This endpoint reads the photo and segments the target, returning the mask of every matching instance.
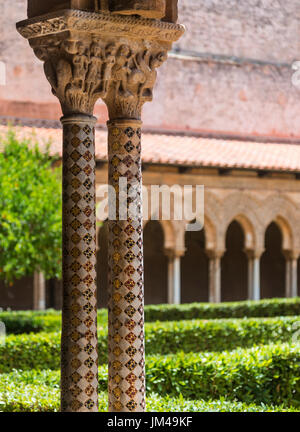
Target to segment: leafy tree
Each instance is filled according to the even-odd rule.
[[[16,279],[31,275],[36,271],[44,272],[45,278],[60,277],[61,269],[61,228],[62,224],[61,211],[61,169],[53,167],[54,159],[49,156],[49,145],[43,153],[34,139],[18,139],[14,130],[10,129],[8,133],[0,139],[0,145],[2,149],[0,153],[0,278],[7,283],[11,283]]]

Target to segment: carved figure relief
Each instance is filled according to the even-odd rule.
[[[101,47],[96,43],[91,44],[91,57],[89,65],[88,72],[86,78],[85,91],[90,95],[96,92],[99,87],[101,83],[101,73],[103,61],[103,55]]]
[[[157,75],[156,69],[167,59],[166,51],[152,52],[155,50],[150,44],[149,47],[142,46],[142,49],[137,52],[132,52],[128,46],[122,45],[119,49],[116,56],[116,63],[112,70],[111,85],[113,91],[109,92],[105,101],[109,109],[110,115],[116,118],[120,117],[125,114],[131,117],[139,119],[142,106],[145,102],[153,100],[153,88],[155,84]]]
[[[103,94],[106,95],[108,91],[108,88],[112,73],[112,70],[115,64],[116,60],[115,55],[116,57],[116,46],[113,44],[109,44],[105,49],[105,55],[103,71]]]
[[[112,70],[112,80],[116,82],[115,89],[115,97],[122,97],[126,98],[131,96],[131,94],[128,90],[128,84],[127,86],[128,76],[131,71],[128,65],[129,61],[132,56],[130,48],[126,45],[122,45],[119,49],[116,56],[116,63]]]
[[[148,43],[142,43],[138,45],[130,40],[117,44],[113,41],[103,41],[93,40],[89,43],[77,40],[73,36],[61,41],[53,37],[47,39],[47,47],[44,39],[36,40],[35,53],[39,59],[43,61],[46,76],[51,85],[53,93],[59,98],[65,114],[74,113],[92,113],[94,105],[100,97],[105,101],[113,118],[118,118],[125,114],[134,118],[140,118],[142,104],[153,99],[153,89],[157,75],[156,69],[167,59],[166,51],[161,50],[161,46]]]
[[[85,53],[86,53],[86,49],[83,43],[78,41],[77,45],[78,49],[77,53],[73,58],[73,73],[72,88],[77,89],[84,91],[84,85],[87,72],[89,64],[89,60]]]

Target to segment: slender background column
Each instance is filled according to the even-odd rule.
[[[259,253],[254,253],[253,264],[253,296],[252,300],[260,300],[261,296],[260,283],[260,260],[261,254]]]
[[[261,295],[260,290],[260,258],[262,254],[262,251],[254,250],[245,250],[248,258],[248,300],[260,300]]]
[[[179,255],[175,255],[174,260],[174,304],[178,305],[179,304],[181,303],[181,258]]]
[[[169,304],[173,304],[174,302],[174,254],[170,252],[167,253],[168,257],[168,302]]]
[[[214,303],[221,303],[221,258],[224,252],[212,251],[206,251],[209,258],[209,302]]]
[[[298,257],[296,257],[294,256],[291,263],[291,297],[297,297],[298,293],[298,283],[297,279],[298,273]]]
[[[34,305],[34,310],[44,310],[46,307],[46,282],[43,273],[36,272],[34,275]]]
[[[108,123],[109,135],[108,142],[109,164],[109,184],[114,187],[116,194],[116,220],[109,220],[109,246],[108,250],[109,272],[109,303],[108,307],[109,333],[108,337],[109,355],[109,411],[133,411],[137,412],[145,410],[144,310],[143,252],[142,191],[141,154],[141,122],[136,120],[116,120]],[[127,198],[119,199],[119,185],[120,178],[127,180],[127,192],[132,188]],[[135,216],[128,213],[129,205],[135,205],[137,210]],[[110,205],[114,206],[114,200],[110,200]],[[125,209],[127,215],[122,215]]]
[[[63,130],[63,296],[62,319],[61,383],[61,411],[98,411],[98,368],[97,335],[96,273],[96,228],[95,205],[95,146],[94,133],[95,117],[79,115],[75,115],[62,118]]]
[[[298,268],[298,261],[299,253],[296,251],[285,251],[284,256],[285,254],[286,262],[286,282],[285,293],[287,298],[292,297],[297,297],[298,291],[298,280],[297,282],[298,271],[297,266]]]
[[[168,257],[168,304],[181,304],[181,258],[184,252],[178,251],[172,249],[168,249],[164,251]]]
[[[251,300],[253,299],[254,295],[254,257],[253,259],[252,251],[250,251],[247,253],[248,261],[248,299]]]

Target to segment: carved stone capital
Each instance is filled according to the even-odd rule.
[[[167,58],[167,53],[171,46],[184,32],[184,26],[155,20],[117,15],[101,12],[95,13],[76,10],[62,10],[18,23],[17,27],[20,34],[27,38],[37,57],[43,62],[46,76],[51,85],[53,93],[59,98],[64,115],[83,113],[92,115],[96,101],[100,98],[104,100],[108,107],[110,119],[129,118],[140,119],[143,104],[153,99],[153,89],[157,74],[156,70]]]

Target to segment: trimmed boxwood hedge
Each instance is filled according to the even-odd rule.
[[[155,393],[175,398],[190,400],[207,401],[209,405],[212,400],[220,400],[216,404],[222,406],[222,399],[233,402],[241,402],[247,405],[251,404],[267,406],[280,405],[300,409],[300,377],[299,373],[300,365],[300,345],[285,345],[272,345],[247,349],[239,349],[230,353],[214,354],[184,354],[164,356],[155,356],[146,358],[146,381],[148,393]],[[21,403],[33,401],[31,397],[34,387],[39,389],[36,393],[36,402],[41,400],[41,405],[49,392],[51,400],[54,394],[58,395],[59,371],[43,371],[14,371],[9,374],[0,375],[0,400],[13,409],[12,404]],[[107,366],[102,366],[99,370],[99,392],[107,390]],[[23,388],[25,392],[22,396]]]
[[[217,319],[230,318],[263,317],[290,316],[300,315],[300,298],[286,299],[272,299],[257,301],[246,301],[216,304],[204,303],[196,303],[180,305],[158,305],[145,307],[145,318],[146,322],[164,321],[175,321],[197,319]],[[61,313],[52,309],[47,311],[36,311],[0,312],[0,321],[5,322],[7,334],[17,334],[34,332],[57,331],[61,330]],[[107,309],[102,309],[98,311],[98,325],[101,327],[107,327]]]
[[[176,397],[180,394],[187,399],[218,399],[223,396],[228,400],[237,400],[245,403],[281,404],[300,407],[300,344],[290,345],[286,344],[280,345],[279,344],[252,348],[247,350],[239,349],[230,353],[225,352],[220,354],[181,354],[148,358],[146,363],[147,369],[147,387],[149,391]]]
[[[59,411],[59,389],[41,384],[26,384],[12,381],[4,388],[0,379],[0,412],[55,412]],[[268,406],[264,404],[259,405],[228,401],[223,398],[217,401],[190,400],[186,400],[182,397],[176,398],[172,398],[168,396],[162,397],[156,394],[148,394],[146,399],[148,412],[281,412],[296,411],[282,406]],[[99,412],[107,412],[108,398],[106,392],[99,392]]]
[[[47,310],[45,311],[24,311],[0,312],[0,322],[4,322],[7,334],[39,333],[40,332],[52,332],[61,330],[61,311]],[[98,326],[107,326],[107,312],[104,308],[98,311]]]
[[[206,303],[197,303],[178,305],[157,305],[145,307],[145,318],[146,322],[161,321],[173,321],[197,319],[239,318],[252,317],[268,317],[287,316],[300,315],[300,297],[289,299],[282,298],[262,300],[258,301],[248,301],[221,303],[216,304]]]
[[[7,334],[13,334],[36,333],[48,331],[59,331],[61,327],[61,313],[59,312],[55,313],[47,310],[47,313],[43,313],[27,311],[21,312],[4,312],[0,313],[0,321],[4,322],[6,329]]]
[[[207,320],[201,320],[161,322],[146,324],[146,350],[147,354],[159,354],[163,355],[183,351],[187,353],[192,352],[233,350],[238,347],[249,348],[256,345],[261,345],[268,344],[272,342],[289,342],[296,329],[296,325],[300,320],[296,317],[283,317],[279,318],[261,318],[239,319]]]
[[[262,345],[274,342],[289,342],[295,330],[295,324],[299,320],[295,317],[284,317],[280,318],[233,319],[215,320],[198,320],[175,322],[153,323],[146,324],[146,355],[158,354],[163,355],[183,351],[187,353],[192,352],[233,350],[238,347],[247,348],[258,344]],[[7,372],[13,369],[58,369],[60,364],[60,334],[56,332],[25,335],[12,335],[7,337],[5,346],[0,347],[0,372]],[[99,364],[107,363],[107,330],[98,330],[99,350]]]

